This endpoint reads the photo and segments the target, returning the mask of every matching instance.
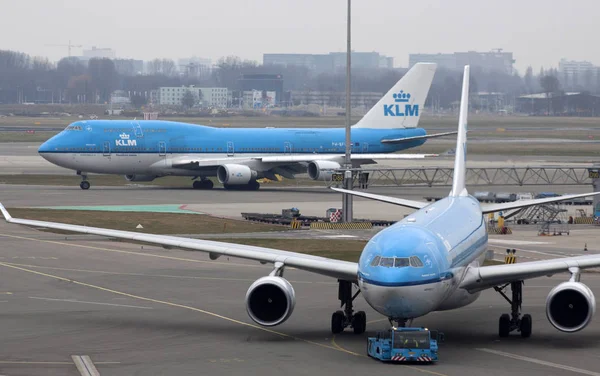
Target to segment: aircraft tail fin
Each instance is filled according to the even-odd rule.
[[[466,166],[467,144],[467,126],[469,89],[469,76],[470,68],[468,64],[464,68],[463,81],[461,99],[456,150],[455,153],[455,162],[454,167],[452,189],[449,196],[464,196],[468,195],[466,188]]]
[[[373,106],[361,120],[352,127],[357,128],[373,128],[384,129],[413,128],[417,127],[423,107],[429,91],[437,66],[435,63],[417,63]]]

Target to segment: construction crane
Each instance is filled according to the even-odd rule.
[[[72,44],[70,40],[68,44],[46,44],[46,46],[63,47],[68,47],[68,57],[71,57],[71,48],[75,47],[76,48],[80,48],[84,46],[80,45],[76,45]]]

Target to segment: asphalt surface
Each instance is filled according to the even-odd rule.
[[[0,325],[3,334],[0,341],[0,375],[79,375],[71,356],[89,356],[101,375],[194,374],[235,375],[285,373],[291,375],[369,373],[416,375],[552,375],[577,374],[600,375],[600,362],[598,358],[600,327],[595,321],[581,333],[567,335],[554,330],[544,317],[545,298],[551,288],[567,279],[566,275],[528,281],[525,286],[523,311],[534,316],[533,336],[527,340],[515,335],[500,341],[496,333],[499,314],[509,311],[506,302],[494,291],[484,292],[479,300],[468,307],[454,311],[435,313],[417,320],[414,324],[440,330],[446,334],[446,342],[441,346],[439,363],[432,366],[405,366],[385,365],[365,357],[366,336],[389,325],[385,319],[371,310],[359,296],[355,308],[367,311],[368,333],[357,336],[349,332],[332,337],[329,330],[330,314],[338,308],[336,281],[296,270],[287,270],[285,275],[294,285],[297,297],[296,311],[287,322],[273,329],[255,327],[245,313],[244,296],[249,285],[256,279],[269,273],[270,267],[233,259],[209,261],[206,254],[80,238],[76,240],[1,222],[0,227]],[[586,273],[582,279],[596,292],[600,287],[600,277]]]

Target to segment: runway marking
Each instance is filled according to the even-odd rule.
[[[72,355],[73,362],[74,362],[78,370],[82,376],[100,376],[100,374],[94,365],[89,356],[85,355],[81,356],[77,355]]]
[[[0,364],[9,365],[73,365],[73,362],[55,361],[0,361]],[[121,362],[97,362],[94,364],[102,365],[121,364]]]
[[[125,273],[105,271],[81,269],[64,268],[33,265],[13,263],[6,263],[11,265],[34,268],[56,270],[80,272],[94,273],[98,274],[119,275],[149,277],[160,277],[165,278],[186,279],[209,280],[229,281],[244,282],[254,282],[256,279],[240,279],[232,278],[212,277],[190,276],[182,276],[172,275],[154,274],[132,273]],[[297,284],[322,284],[337,285],[337,283],[331,282],[325,282],[319,281],[315,282],[311,281],[298,281],[290,280],[289,282]]]
[[[488,353],[506,357],[514,359],[528,362],[542,365],[555,368],[582,374],[593,376],[600,376],[600,373],[587,370],[564,365],[545,361],[537,359],[514,354],[495,350],[486,348],[476,348],[476,350]]]
[[[221,265],[245,267],[251,267],[264,268],[264,265],[245,264],[211,261],[181,258],[177,257],[153,254],[139,252],[129,251],[107,248],[84,245],[48,240],[38,239],[22,236],[4,234],[0,234],[0,236],[18,239],[33,241],[43,243],[54,244],[71,247],[76,247],[95,250],[100,250],[110,252],[142,256],[151,257],[181,261],[217,265]]]
[[[497,239],[489,238],[488,241],[490,243],[506,244],[525,245],[537,245],[552,244],[556,244],[554,243],[549,242],[531,241],[511,240]]]
[[[0,295],[13,295],[13,293],[11,292],[0,292]]]
[[[1,262],[0,266],[2,266],[42,276],[63,281],[90,288],[140,300],[188,310],[201,313],[212,317],[217,318],[244,326],[256,329],[282,337],[289,338],[317,346],[344,352],[351,355],[360,356],[365,356],[355,352],[304,339],[291,335],[241,321],[209,311],[185,305],[131,294],[115,290],[58,276],[37,271]]]
[[[85,301],[81,301],[73,299],[58,299],[54,298],[34,297],[30,297],[28,298],[33,299],[51,301],[57,301],[74,303],[78,303],[98,305],[114,306],[121,307],[131,308],[148,309],[154,309],[151,307],[138,306],[130,305],[126,305],[110,303],[95,302]]]

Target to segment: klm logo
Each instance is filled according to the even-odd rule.
[[[137,146],[137,140],[132,140],[130,139],[130,135],[125,133],[123,133],[119,135],[120,139],[116,140],[115,139],[116,146]]]
[[[398,93],[394,93],[393,96],[395,104],[384,104],[384,116],[419,116],[419,105],[412,105],[408,103],[410,99],[411,95],[402,91]]]

